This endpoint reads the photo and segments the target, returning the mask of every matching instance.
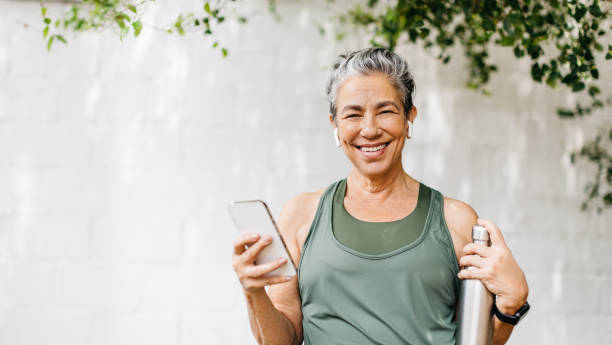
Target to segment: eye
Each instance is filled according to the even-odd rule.
[[[349,115],[345,115],[345,118],[357,117],[361,115],[358,114],[347,114]]]

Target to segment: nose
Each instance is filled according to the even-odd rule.
[[[371,139],[376,137],[380,135],[380,129],[377,122],[376,116],[371,115],[366,113],[361,122],[361,129],[360,134],[365,138]]]

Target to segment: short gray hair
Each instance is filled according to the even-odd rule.
[[[413,99],[415,92],[415,82],[409,70],[407,62],[400,56],[388,49],[376,47],[377,48],[368,48],[339,55],[334,62],[330,78],[328,81],[326,90],[330,106],[330,111],[333,117],[336,118],[336,104],[337,90],[346,79],[351,76],[357,74],[367,75],[371,73],[379,72],[386,75],[399,92],[402,99],[405,115],[407,116],[413,105]]]

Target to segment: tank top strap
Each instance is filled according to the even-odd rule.
[[[439,238],[438,242],[442,245],[445,252],[445,256],[448,260],[448,263],[455,273],[455,283],[457,290],[459,289],[461,280],[456,276],[460,269],[456,255],[451,235],[444,216],[444,197],[439,191],[433,188],[429,187],[432,192],[431,206],[433,209],[430,227],[435,236]]]
[[[342,180],[338,180],[328,186],[321,196],[319,200],[316,212],[312,222],[309,229],[308,233],[302,248],[298,265],[298,275],[302,265],[302,261],[305,255],[305,253],[309,248],[316,231],[317,231],[318,225],[321,219],[326,219],[327,216],[331,216],[331,212],[332,208],[334,194],[338,186]],[[299,274],[298,277],[299,280]]]

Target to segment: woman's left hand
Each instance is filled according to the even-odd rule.
[[[515,260],[505,242],[502,234],[500,230],[494,223],[489,220],[483,219],[478,219],[478,224],[486,228],[490,236],[491,246],[488,247],[472,243],[467,244],[463,249],[464,255],[459,262],[460,266],[474,266],[474,269],[464,269],[459,272],[458,277],[462,279],[480,279],[491,293],[497,296],[496,305],[501,312],[507,314],[513,314],[526,302],[528,293],[528,286],[523,272]]]

